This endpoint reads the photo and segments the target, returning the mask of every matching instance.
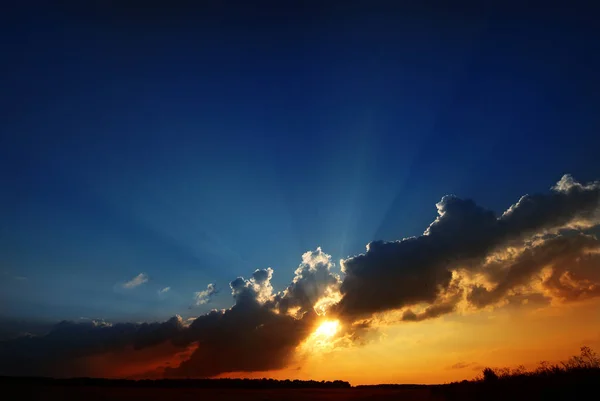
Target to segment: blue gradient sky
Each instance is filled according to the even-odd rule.
[[[435,203],[448,192],[471,199],[500,213],[523,194],[546,190],[566,172],[583,182],[599,178],[600,41],[592,11],[574,7],[517,9],[505,5],[447,8],[430,2],[423,6],[401,7],[395,2],[382,2],[369,8],[353,2],[332,1],[252,7],[246,2],[215,2],[192,8],[149,6],[142,11],[126,6],[95,5],[31,6],[9,10],[0,17],[3,33],[0,93],[0,316],[34,319],[103,318],[113,320],[161,320],[173,315],[196,316],[213,307],[230,306],[228,282],[257,268],[274,267],[277,290],[289,282],[303,252],[320,246],[335,259],[360,253],[371,239],[391,240],[421,234],[436,215]],[[190,309],[194,294],[212,282],[221,290],[212,303]],[[142,272],[148,274],[148,282],[127,291],[118,286]],[[156,291],[168,285],[172,290],[160,297]]]

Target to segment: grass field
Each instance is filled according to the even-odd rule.
[[[205,389],[183,388],[133,388],[111,387],[77,387],[43,386],[32,388],[14,387],[10,389],[4,389],[5,393],[14,394],[14,400],[33,400],[98,401],[102,400],[129,401],[135,400],[158,401],[199,401],[203,400],[220,401],[231,400],[238,401],[273,401],[288,400],[292,401],[309,400],[337,400],[341,401],[350,400],[404,400],[408,401],[443,400],[444,398],[434,396],[429,389],[388,389],[366,388],[334,389]],[[9,396],[6,400],[13,400]]]

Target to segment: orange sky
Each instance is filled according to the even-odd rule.
[[[600,301],[593,300],[585,302],[526,309],[503,308],[464,315],[452,314],[436,319],[419,322],[406,322],[379,328],[379,335],[368,344],[361,346],[343,347],[327,352],[316,351],[300,357],[287,369],[270,372],[238,373],[225,374],[220,377],[246,377],[253,378],[270,377],[279,379],[348,380],[353,384],[394,383],[439,383],[472,378],[480,373],[483,366],[502,367],[515,367],[521,364],[533,369],[542,360],[557,361],[566,359],[572,355],[578,354],[580,345],[588,345],[597,350],[600,343]]]

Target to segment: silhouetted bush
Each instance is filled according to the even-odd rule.
[[[499,378],[498,376],[492,368],[491,368],[488,367],[483,370],[483,380],[486,382],[493,382],[498,380]]]
[[[538,400],[567,400],[588,399],[590,395],[598,393],[598,383],[600,383],[600,358],[590,347],[581,347],[580,355],[571,357],[567,361],[556,364],[552,364],[543,360],[534,371],[527,371],[523,365],[513,369],[505,368],[495,369],[486,367],[479,378],[469,382],[452,383],[435,388],[449,400],[525,400],[529,401]]]
[[[566,361],[556,364],[552,364],[547,361],[541,361],[535,370],[528,372],[523,365],[511,370],[510,368],[501,368],[493,369],[488,367],[483,370],[483,381],[487,382],[502,379],[512,379],[525,376],[530,377],[541,377],[554,376],[568,374],[579,374],[590,371],[600,370],[600,358],[590,347],[584,346],[580,348],[580,355],[571,357]]]

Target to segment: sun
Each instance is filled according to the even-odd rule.
[[[341,330],[341,323],[337,320],[324,320],[316,328],[302,343],[298,348],[304,352],[311,353],[321,353],[331,351],[335,349],[340,340],[338,337]]]
[[[324,339],[328,339],[334,336],[338,332],[339,328],[339,321],[335,320],[325,321],[320,325],[317,328],[314,332],[315,337]]]

